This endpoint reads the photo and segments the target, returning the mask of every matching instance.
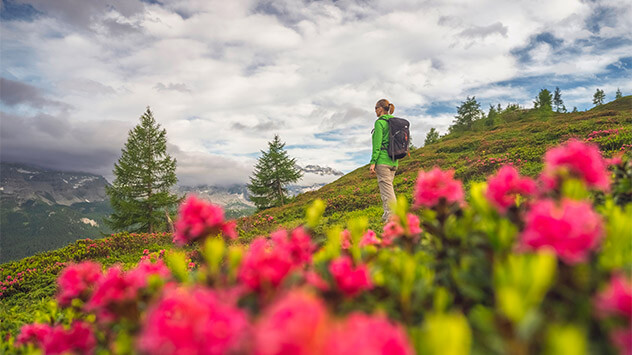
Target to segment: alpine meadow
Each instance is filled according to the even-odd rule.
[[[632,21],[632,3],[601,0],[500,1],[264,0],[93,0],[71,1],[2,0],[0,10],[0,354],[156,355],[343,355],[632,354]]]

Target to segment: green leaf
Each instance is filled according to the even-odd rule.
[[[306,223],[309,228],[314,229],[318,226],[320,222],[326,207],[325,203],[321,199],[317,199],[306,209]]]

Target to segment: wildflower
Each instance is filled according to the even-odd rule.
[[[609,190],[609,174],[606,168],[606,163],[602,157],[598,147],[592,144],[585,143],[575,139],[571,139],[564,145],[550,149],[546,154],[544,159],[545,165],[542,177],[555,180],[561,174],[568,173],[575,177],[579,178],[585,182],[587,186],[600,190],[605,191]]]
[[[239,272],[238,278],[249,287],[253,290],[260,291],[265,288],[272,287],[277,287],[291,270],[294,265],[292,257],[286,248],[280,247],[275,248],[274,244],[270,246],[264,238],[257,238],[251,244],[242,262]]]
[[[464,201],[464,194],[461,182],[453,178],[455,170],[443,171],[436,167],[428,172],[420,171],[417,180],[414,193],[414,206],[434,207],[443,200],[448,203],[457,203],[462,204]]]
[[[386,224],[383,229],[382,240],[382,245],[386,246],[391,245],[394,239],[400,236],[404,235],[405,232],[403,228],[397,220],[392,220]]]
[[[597,311],[598,311],[600,316],[609,315],[618,315],[626,318],[630,322],[632,322],[632,280],[626,278],[622,275],[616,274],[611,277],[610,283],[606,289],[596,296],[594,304]]]
[[[43,350],[44,354],[88,353],[92,353],[96,345],[96,339],[92,330],[88,324],[80,321],[75,321],[69,330],[65,330],[61,324],[54,327],[44,324],[32,324],[23,326],[17,340],[16,345],[22,345],[32,343]]]
[[[222,302],[214,292],[206,289],[199,288],[191,290],[180,288],[170,288],[164,294],[160,301],[149,310],[141,330],[138,342],[138,349],[145,353],[164,354],[225,354],[239,351],[247,339],[250,328],[248,318],[246,313],[230,303]]]
[[[337,326],[333,328],[331,334],[328,338],[324,353],[332,355],[353,354],[379,354],[400,355],[415,354],[403,327],[393,323],[386,317],[382,315],[370,316],[359,313],[353,313]]]
[[[552,248],[563,261],[569,264],[575,264],[585,260],[590,250],[595,249],[602,236],[602,222],[600,217],[587,202],[564,199],[558,207],[553,200],[543,200],[534,204],[526,217],[526,226],[521,236],[523,244],[535,249],[546,247]]]
[[[63,270],[57,279],[57,282],[59,291],[57,297],[59,304],[63,306],[68,306],[75,297],[87,301],[97,283],[101,278],[103,274],[101,265],[91,261],[85,261],[79,264],[70,265]]]
[[[298,227],[292,231],[289,240],[289,251],[294,261],[295,265],[307,264],[311,263],[313,253],[316,247],[311,240],[310,236],[303,227]]]
[[[133,279],[127,278],[121,267],[117,265],[109,269],[99,281],[92,296],[87,304],[87,310],[92,311],[96,311],[100,321],[105,322],[114,321],[119,316],[128,316],[123,307],[134,303],[138,295],[139,286]]]
[[[171,272],[161,259],[157,261],[158,262],[153,263],[149,261],[140,262],[135,268],[127,272],[126,278],[130,285],[137,289],[139,289],[147,287],[149,278],[153,275],[157,276],[161,279],[169,279],[171,276]]]
[[[340,236],[341,240],[341,245],[342,249],[349,249],[351,246],[351,234],[349,230],[347,229],[346,229],[342,231]]]
[[[49,324],[44,324],[35,323],[23,325],[17,338],[16,345],[21,346],[30,343],[41,344],[44,340],[49,334],[51,330]]]
[[[411,213],[407,213],[407,219],[409,232],[409,236],[413,237],[418,235],[422,233],[422,229],[420,226],[420,221],[419,217]]]
[[[231,223],[224,223],[224,214],[222,208],[199,199],[192,195],[180,206],[179,217],[174,229],[176,229],[173,242],[182,245],[192,241],[204,238],[209,235],[222,232],[228,237],[232,239],[236,238],[235,224]]]
[[[343,292],[347,296],[352,297],[365,290],[371,289],[372,285],[366,264],[364,265],[360,265],[353,269],[352,260],[347,256],[342,256],[337,259],[332,261],[329,266],[329,270],[333,277],[339,290]]]
[[[320,299],[302,290],[292,290],[265,310],[255,329],[255,347],[258,354],[315,354],[322,353],[322,347],[329,329],[329,319],[325,305]]]
[[[330,288],[327,282],[316,272],[312,270],[310,270],[305,272],[304,276],[306,283],[322,291],[326,291]]]
[[[534,181],[527,177],[521,177],[516,169],[510,166],[505,165],[499,169],[496,175],[488,177],[488,186],[486,196],[490,203],[502,213],[506,212],[509,207],[515,206],[517,195],[528,196],[534,194],[536,190],[536,186]]]
[[[632,325],[625,329],[621,329],[614,331],[611,335],[611,341],[616,347],[619,351],[619,354],[629,355],[632,354]]]
[[[369,229],[363,236],[360,241],[359,246],[361,247],[371,245],[379,245],[381,241],[377,238],[376,234],[373,230]]]

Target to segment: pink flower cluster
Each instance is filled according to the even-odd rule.
[[[419,217],[411,213],[407,213],[407,225],[403,226],[400,220],[397,216],[394,217],[383,227],[382,244],[386,246],[393,244],[394,240],[399,237],[404,236],[415,239],[421,234],[423,230],[420,225],[420,221]]]
[[[67,331],[62,325],[52,326],[45,324],[29,324],[22,327],[16,343],[18,346],[31,343],[43,350],[45,354],[64,354],[68,353],[91,354],[96,346],[96,339],[90,326],[86,323],[75,321]]]
[[[626,279],[621,273],[613,275],[607,288],[596,297],[595,302],[595,306],[600,316],[605,316],[609,315],[622,317],[628,320],[628,322],[632,322],[632,279]]]
[[[380,245],[381,242],[374,231],[369,229],[361,238],[359,244],[360,247],[363,247],[371,245]],[[351,234],[349,230],[346,229],[341,232],[341,245],[342,249],[348,249],[352,246],[352,241]]]
[[[96,310],[102,320],[113,320],[119,316],[125,316],[123,311],[126,305],[136,300],[139,295],[139,291],[147,286],[147,283],[150,276],[155,275],[163,279],[170,278],[171,272],[161,260],[156,263],[142,262],[135,268],[126,272],[121,267],[117,265],[108,269],[108,270],[96,285],[95,290],[86,307],[91,310]]]
[[[90,296],[95,286],[99,281],[103,275],[102,268],[100,264],[90,261],[86,261],[79,264],[68,265],[58,276],[57,281],[59,292],[56,298],[61,306],[69,306],[72,300],[76,298],[80,299],[85,302]]]
[[[415,206],[433,207],[444,201],[449,204],[453,203],[464,204],[464,194],[461,182],[454,179],[454,170],[443,171],[437,167],[428,172],[420,171],[417,180],[413,196]]]
[[[332,261],[329,266],[329,270],[334,279],[338,289],[344,294],[349,297],[353,297],[363,291],[371,289],[373,287],[368,270],[367,265],[358,265],[354,269],[352,259],[346,255]]]
[[[619,350],[620,354],[632,354],[632,279],[626,279],[622,274],[614,274],[611,279],[610,283],[606,289],[596,296],[594,303],[599,317],[612,316],[623,318],[626,321],[627,327],[614,330],[611,335],[612,342]]]
[[[516,169],[510,166],[503,166],[496,174],[488,178],[488,187],[486,192],[486,196],[490,203],[502,213],[506,212],[509,207],[515,206],[517,195],[530,196],[536,192],[536,185],[534,181],[527,177],[521,177]]]
[[[610,181],[606,163],[601,154],[597,146],[580,141],[575,139],[571,139],[563,145],[548,150],[544,157],[545,165],[541,178],[548,187],[557,187],[557,180],[560,174],[569,174],[584,181],[588,187],[604,191],[609,191]]]
[[[158,303],[153,307],[149,311],[138,341],[138,348],[148,354],[218,354],[237,353],[244,350],[242,346],[248,338],[250,331],[248,315],[234,305],[220,299],[217,294],[210,290],[200,288],[188,289],[177,287],[172,287],[167,289]]]
[[[587,137],[586,141],[591,141],[596,138],[599,137],[613,135],[617,135],[619,134],[619,130],[618,128],[616,129],[600,130],[596,131],[592,131]]]
[[[235,222],[225,222],[223,210],[220,206],[217,206],[197,198],[193,195],[190,195],[185,202],[180,205],[179,213],[179,217],[175,225],[175,232],[173,242],[180,245],[183,245],[193,241],[203,239],[210,235],[222,233],[225,236],[231,239],[236,239],[237,237]]]
[[[590,251],[595,249],[600,241],[603,233],[602,221],[600,215],[595,212],[590,204],[586,202],[563,199],[558,206],[554,200],[543,200],[535,202],[526,216],[526,226],[521,236],[522,244],[534,249],[547,248],[552,248],[563,261],[569,264],[574,264],[585,261]]]
[[[330,354],[334,355],[353,354],[392,354],[397,355],[414,354],[413,350],[403,327],[394,324],[382,315],[371,316],[360,313],[353,313],[345,319],[336,321],[328,314],[327,309],[321,300],[312,295],[301,290],[293,290],[273,304],[264,314],[255,327],[255,347],[260,354]]]
[[[286,231],[282,230],[272,233],[270,241],[260,237],[254,240],[251,244],[242,262],[239,272],[239,279],[251,289],[256,291],[260,291],[278,287],[287,275],[293,270],[298,269],[311,262],[311,256],[315,248],[309,235],[301,228],[296,228],[289,237]]]

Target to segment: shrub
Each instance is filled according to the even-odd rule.
[[[626,350],[632,316],[629,305],[632,289],[632,205],[609,194],[621,188],[603,184],[622,183],[606,171],[607,162],[586,143],[575,141],[552,149],[545,160],[544,173],[535,183],[512,168],[504,168],[486,182],[472,183],[467,201],[453,172],[436,169],[419,175],[412,198],[413,207],[404,195],[393,204],[394,216],[379,234],[369,231],[368,217],[351,218],[345,227],[328,228],[326,242],[318,249],[311,239],[327,209],[319,199],[306,212],[307,223],[290,231],[280,229],[245,246],[232,241],[230,233],[222,233],[223,219],[181,218],[178,227],[193,233],[185,240],[196,250],[188,255],[181,245],[159,256],[145,252],[140,262],[127,271],[116,265],[99,274],[92,263],[69,266],[59,278],[59,304],[53,302],[40,321],[23,327],[17,338],[1,339],[4,352],[27,352],[37,348],[49,352],[51,344],[60,344],[58,350],[80,353],[102,352],[131,353],[301,353],[426,353],[430,354],[574,352],[609,353]],[[577,155],[590,170],[576,164]],[[216,211],[210,204],[197,210]]]

